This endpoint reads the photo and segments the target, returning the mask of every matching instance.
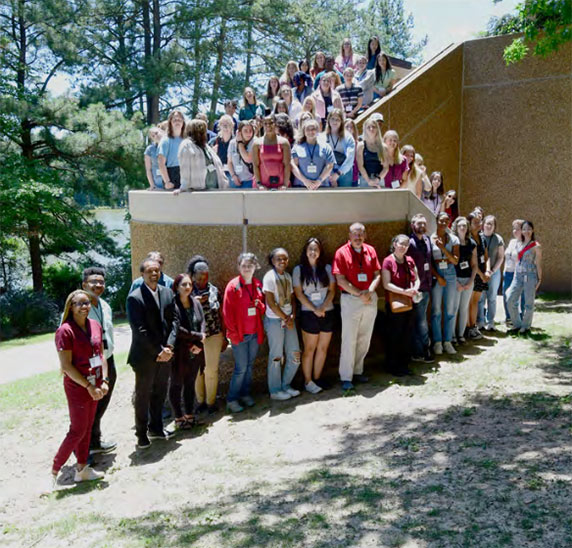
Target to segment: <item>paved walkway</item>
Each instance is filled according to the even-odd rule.
[[[59,361],[53,339],[39,343],[35,343],[9,348],[4,350],[0,350],[0,384],[8,383],[23,378],[29,377],[43,372],[59,370]],[[129,325],[118,327],[114,331],[115,339],[115,353],[126,352],[129,348],[131,337],[131,331]]]

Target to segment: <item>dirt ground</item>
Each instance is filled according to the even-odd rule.
[[[508,337],[503,330],[478,342],[464,344],[456,356],[442,358],[433,366],[415,365],[415,375],[399,381],[383,372],[381,359],[374,357],[365,366],[372,382],[358,386],[355,395],[343,398],[338,385],[316,397],[306,394],[286,402],[272,402],[261,392],[253,409],[232,417],[221,412],[207,424],[165,442],[154,442],[149,451],[136,451],[131,400],[134,376],[128,366],[121,366],[118,386],[103,425],[104,437],[118,441],[117,453],[99,457],[94,468],[107,472],[104,482],[73,485],[72,458],[64,470],[57,491],[44,495],[54,454],[68,427],[68,415],[60,379],[54,372],[0,386],[0,442],[5,464],[0,469],[0,543],[4,546],[72,546],[323,547],[353,546],[454,547],[538,546],[560,548],[572,545],[572,388],[572,304],[568,302],[540,302],[537,309],[534,334],[527,339]]]

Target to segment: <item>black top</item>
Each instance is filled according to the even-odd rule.
[[[455,267],[457,277],[462,278],[470,278],[472,272],[471,263],[471,258],[474,250],[477,245],[473,239],[469,237],[465,244],[461,244],[459,250],[459,259],[458,263]]]
[[[364,167],[369,177],[378,177],[382,171],[383,167],[379,159],[377,152],[373,152],[369,150],[366,143],[364,141],[363,158]]]

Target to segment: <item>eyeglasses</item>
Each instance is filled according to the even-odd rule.
[[[79,302],[71,302],[72,306],[75,306],[81,308],[90,306],[91,303],[88,301],[83,301]]]

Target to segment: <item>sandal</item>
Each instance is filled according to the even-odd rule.
[[[205,422],[198,419],[194,415],[190,414],[186,414],[188,415],[184,415],[184,417],[189,427],[192,427],[205,424]]]
[[[177,418],[175,420],[175,426],[176,430],[182,430],[187,429],[191,427],[191,425],[184,415],[183,417]]]

